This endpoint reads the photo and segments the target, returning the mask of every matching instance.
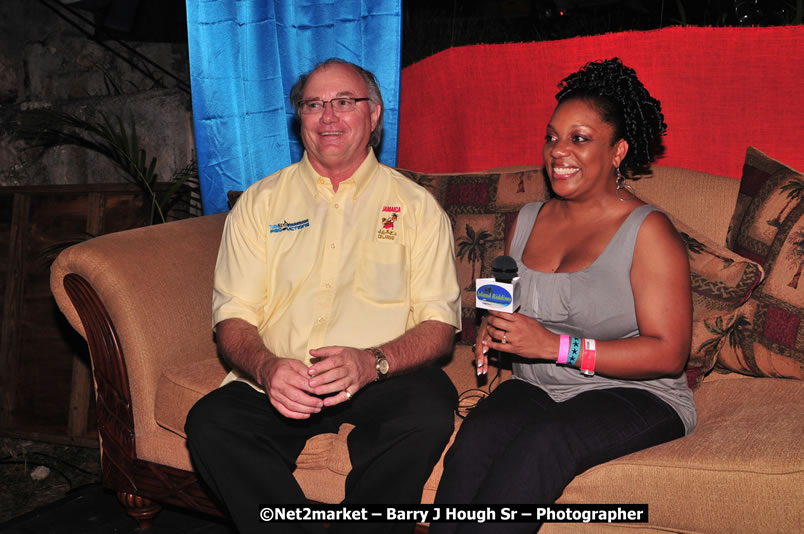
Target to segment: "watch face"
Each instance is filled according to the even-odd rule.
[[[387,360],[383,358],[378,361],[377,365],[377,369],[380,374],[384,375],[388,373],[389,369],[389,364]]]

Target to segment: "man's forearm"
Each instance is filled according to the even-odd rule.
[[[233,318],[224,320],[217,324],[216,331],[217,344],[219,351],[226,361],[237,369],[246,373],[259,384],[260,378],[259,370],[266,361],[276,357],[266,347],[255,326],[241,319]]]
[[[381,345],[380,348],[389,361],[391,373],[401,372],[428,364],[437,358],[450,352],[454,344],[455,328],[449,324],[434,320],[430,320],[419,324],[399,337],[387,343]]]

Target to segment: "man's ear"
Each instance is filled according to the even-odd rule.
[[[382,105],[378,104],[372,104],[370,113],[371,123],[371,133],[376,129],[382,109]]]

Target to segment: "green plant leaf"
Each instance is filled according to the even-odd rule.
[[[72,145],[102,154],[113,162],[121,169],[126,180],[140,187],[148,200],[149,219],[151,223],[167,221],[166,213],[173,208],[181,217],[201,214],[197,162],[192,162],[172,176],[167,190],[157,195],[155,190],[158,179],[156,156],[149,159],[146,149],[140,145],[134,116],[129,115],[127,122],[119,115],[99,113],[100,120],[93,122],[69,113],[53,110],[36,110],[23,113],[14,133],[33,147],[47,148],[62,145]]]

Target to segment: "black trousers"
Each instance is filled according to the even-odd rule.
[[[555,402],[542,389],[520,380],[511,379],[505,382],[471,411],[461,426],[455,441],[445,457],[444,471],[435,500],[436,504],[549,504],[556,501],[573,478],[587,469],[615,458],[683,436],[685,427],[675,410],[649,392],[631,388],[616,388],[586,392],[564,402]],[[432,523],[430,534],[461,533],[532,533],[541,526],[537,523]]]
[[[262,523],[259,519],[259,504],[303,505],[307,501],[292,473],[297,458],[309,437],[323,433],[336,432],[342,423],[355,424],[347,439],[352,469],[346,480],[344,504],[418,504],[426,481],[449,440],[453,430],[457,393],[451,381],[440,368],[425,368],[414,372],[371,384],[356,394],[350,401],[328,408],[306,420],[288,419],[275,410],[266,396],[241,382],[233,382],[206,395],[189,412],[185,427],[188,445],[195,468],[227,508],[241,533],[260,532],[326,532],[320,523]],[[416,524],[332,523],[327,532],[412,532]]]

